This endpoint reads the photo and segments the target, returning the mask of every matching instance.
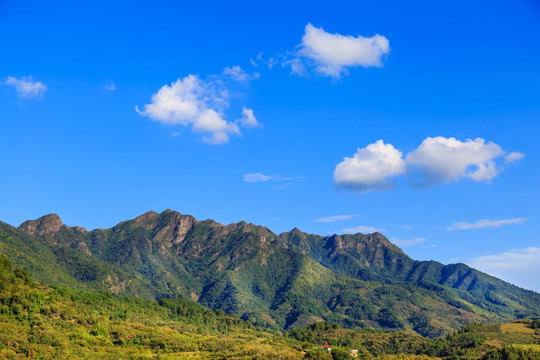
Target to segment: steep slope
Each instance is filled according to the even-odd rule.
[[[89,290],[108,290],[115,294],[134,295],[149,299],[155,298],[156,296],[149,281],[136,273],[124,271],[83,251],[68,247],[55,245],[41,239],[26,234],[7,224],[0,222],[0,252],[8,257],[18,266],[28,271],[40,282],[56,285],[64,285]],[[68,228],[70,232],[77,232],[77,229]],[[54,216],[48,218],[55,220]]]
[[[520,314],[540,315],[540,295],[518,288],[459,264],[446,266],[435,262],[418,262],[411,259],[379,233],[322,237],[303,233],[297,229],[278,236],[267,228],[243,222],[226,226],[209,220],[199,222],[194,217],[167,210],[160,214],[149,212],[110,229],[87,231],[81,228],[64,226],[57,216],[51,215],[23,223],[18,229],[10,229],[20,243],[36,244],[49,250],[28,252],[27,257],[39,259],[52,252],[53,263],[65,274],[72,274],[78,256],[84,261],[93,260],[103,274],[114,272],[133,280],[118,288],[120,292],[148,298],[189,298],[211,308],[220,309],[257,324],[278,329],[301,326],[322,320],[336,322],[348,327],[371,327],[389,329],[410,329],[425,335],[436,336],[473,321],[489,320],[498,321],[511,319]],[[79,277],[75,280],[94,287],[106,285],[101,274],[92,281]],[[28,268],[29,262],[15,260],[16,265]]]
[[[297,228],[292,231],[278,235],[293,248],[309,256],[330,269],[363,280],[383,281],[387,283],[406,282],[436,291],[442,286],[461,302],[464,308],[471,309],[476,306],[484,310],[494,312],[508,320],[518,317],[534,316],[540,309],[540,294],[520,288],[472,268],[464,264],[454,264],[446,265],[433,261],[416,261],[407,256],[403,251],[390,242],[381,233],[346,235],[321,236],[302,233]],[[459,303],[448,302],[459,307]]]

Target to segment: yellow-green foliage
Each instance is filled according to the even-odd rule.
[[[516,333],[533,334],[536,332],[535,331],[531,326],[530,324],[521,322],[511,322],[513,323],[509,323],[501,325],[501,332],[504,333]]]
[[[358,350],[358,360],[405,360],[452,359],[456,358],[494,360],[540,359],[540,329],[535,329],[536,323],[530,320],[522,320],[510,324],[498,325],[472,324],[446,337],[433,340],[411,333],[404,332],[386,333],[379,330],[352,330],[322,322],[316,323],[302,329],[294,329],[283,335],[263,330],[247,322],[218,310],[210,310],[190,301],[165,299],[155,302],[132,298],[117,298],[106,292],[88,292],[62,287],[49,287],[35,284],[24,270],[12,269],[11,262],[0,255],[0,359],[23,359],[28,358],[51,359],[263,359],[300,359],[304,357],[315,359],[350,359],[350,349]],[[322,351],[322,345],[332,345],[333,352]]]
[[[248,323],[219,311],[211,311],[197,304],[181,300],[164,300],[158,303],[136,299],[118,299],[107,293],[90,293],[61,287],[53,288],[34,284],[26,272],[16,269],[12,271],[10,261],[0,256],[0,358],[83,359],[145,359],[218,358],[243,359],[264,358],[298,359],[303,357],[298,342],[259,329]]]

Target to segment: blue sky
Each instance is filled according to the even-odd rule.
[[[277,233],[297,227],[306,232],[322,234],[381,231],[413,258],[466,263],[524,287],[540,291],[536,275],[540,272],[539,215],[540,148],[537,139],[540,129],[540,5],[538,1],[463,1],[297,2],[164,2],[72,2],[0,1],[0,149],[3,171],[0,180],[0,220],[17,226],[25,220],[56,212],[67,225],[106,228],[150,210],[160,211],[169,208],[203,219],[211,218],[222,223],[246,221],[267,226]]]

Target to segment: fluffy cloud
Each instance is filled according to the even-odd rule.
[[[502,226],[515,224],[519,225],[524,223],[528,219],[524,218],[512,218],[514,219],[496,220],[491,220],[485,219],[479,220],[475,223],[457,222],[448,227],[447,226],[447,230],[471,230],[485,228],[498,228]]]
[[[319,218],[312,220],[315,222],[334,222],[348,220],[353,218],[354,217],[358,216],[359,215],[349,214],[343,214],[345,215],[340,215],[324,217]]]
[[[396,149],[390,144],[386,144],[381,140],[376,142],[358,150],[356,154],[351,158],[345,157],[343,161],[337,165],[334,174],[334,181],[337,186],[356,191],[363,192],[374,190],[389,190],[395,186],[395,181],[389,180],[391,177],[402,174],[406,171],[406,166],[405,162],[402,158],[402,153]]]
[[[334,174],[334,182],[336,186],[359,192],[392,189],[396,184],[395,176],[406,174],[410,182],[418,187],[428,187],[467,178],[477,182],[490,181],[502,171],[502,159],[506,163],[520,160],[524,155],[518,152],[507,154],[496,144],[480,138],[473,140],[460,141],[454,138],[434,137],[428,137],[421,143],[419,147],[409,153],[403,158],[402,153],[389,144],[385,144],[380,140],[361,149],[351,158],[346,157],[342,162],[337,165]]]
[[[363,226],[362,225],[352,228],[348,228],[342,229],[342,232],[345,233],[350,234],[361,233],[365,234],[377,232],[384,232],[385,230],[381,228],[377,228],[372,226]]]
[[[540,292],[540,285],[538,281],[538,275],[540,272],[540,248],[534,247],[520,249],[513,249],[506,252],[495,254],[481,256],[474,258],[466,263],[471,266],[482,271],[505,280],[514,284],[520,286]]]
[[[14,87],[19,98],[34,98],[41,99],[44,93],[47,89],[47,86],[41,82],[33,80],[32,77],[21,77],[20,79],[10,76],[6,80],[6,81],[2,84],[12,86]]]
[[[231,135],[240,135],[239,126],[257,126],[258,122],[253,114],[253,110],[244,107],[242,111],[243,117],[234,123],[225,119],[224,111],[229,105],[229,91],[226,81],[219,76],[212,76],[205,82],[196,75],[189,75],[168,85],[164,85],[157,93],[152,96],[150,104],[146,104],[142,111],[136,106],[136,111],[140,114],[167,125],[175,125],[190,126],[193,132],[201,133],[203,142],[214,144],[222,144],[228,142]],[[224,74],[236,81],[246,81],[243,70],[238,67],[226,68]]]
[[[407,247],[417,245],[426,241],[426,239],[424,238],[416,238],[407,240],[394,238],[393,237],[392,241],[394,244],[400,247]]]
[[[378,34],[368,38],[360,36],[354,37],[327,33],[322,28],[316,28],[309,22],[305,28],[305,33],[300,44],[300,48],[293,59],[287,62],[292,68],[293,72],[299,73],[303,72],[305,66],[313,68],[315,72],[327,76],[338,78],[347,73],[347,68],[356,66],[371,67],[378,67],[382,66],[382,58],[389,53],[389,42],[385,37]]]
[[[438,137],[429,137],[424,140],[418,148],[407,155],[406,160],[408,164],[413,166],[420,171],[421,179],[415,183],[420,186],[429,186],[456,181],[462,178],[469,178],[475,181],[488,181],[497,176],[499,171],[496,167],[494,159],[504,154],[503,150],[496,144],[492,142],[486,143],[484,139],[478,138],[474,140],[469,139],[463,142],[453,138]]]

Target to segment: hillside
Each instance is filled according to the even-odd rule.
[[[17,229],[5,224],[0,225],[0,251],[9,257],[16,265],[28,270],[40,281],[50,284],[65,284],[82,289],[109,290],[118,295],[138,296],[145,299],[180,298],[194,300],[205,306],[238,316],[255,324],[279,330],[304,326],[323,319],[350,328],[376,328],[390,330],[407,330],[434,337],[449,333],[468,323],[480,321],[504,321],[540,315],[540,295],[517,287],[460,264],[445,266],[439,263],[414,261],[379,233],[322,237],[303,233],[297,229],[278,235],[264,227],[242,222],[225,226],[211,220],[197,221],[194,217],[167,210],[159,214],[152,211],[108,229],[88,231],[79,227],[68,227],[54,214],[24,223]]]
[[[357,350],[361,359],[453,359],[457,357],[472,359],[537,359],[540,355],[540,320],[527,320],[499,325],[472,324],[445,337],[433,340],[405,332],[386,333],[373,330],[351,330],[321,322],[302,328],[293,329],[282,335],[265,331],[235,317],[207,309],[189,300],[173,300],[163,299],[157,302],[133,298],[117,298],[106,292],[90,292],[61,287],[44,286],[32,281],[28,273],[18,268],[14,269],[8,259],[0,255],[0,359],[38,358],[45,359],[116,359],[120,358],[141,359],[155,358],[160,359],[287,359],[313,358],[324,359],[349,359],[351,350]],[[323,345],[333,347],[331,352],[323,351]]]
[[[457,298],[463,305],[471,308],[475,306],[499,314],[506,319],[535,316],[539,308],[540,294],[523,289],[481,272],[464,264],[456,264],[444,265],[435,261],[416,261],[407,256],[403,251],[389,241],[381,233],[346,235],[334,235],[325,237],[303,233],[294,228],[291,232],[280,234],[280,237],[297,250],[311,257],[329,269],[363,280],[391,283],[409,283],[431,290],[444,292],[451,288],[450,296]]]
[[[60,287],[43,286],[33,282],[24,270],[12,269],[10,261],[0,255],[0,359],[34,358],[47,359],[117,359],[121,358],[140,359],[156,358],[173,359],[189,357],[194,359],[209,358],[227,358],[248,359],[256,357],[267,358],[298,359],[303,357],[299,342],[257,329],[251,324],[219,311],[211,311],[191,301],[162,299],[159,303],[133,298],[115,298],[108,292],[94,293]]]

